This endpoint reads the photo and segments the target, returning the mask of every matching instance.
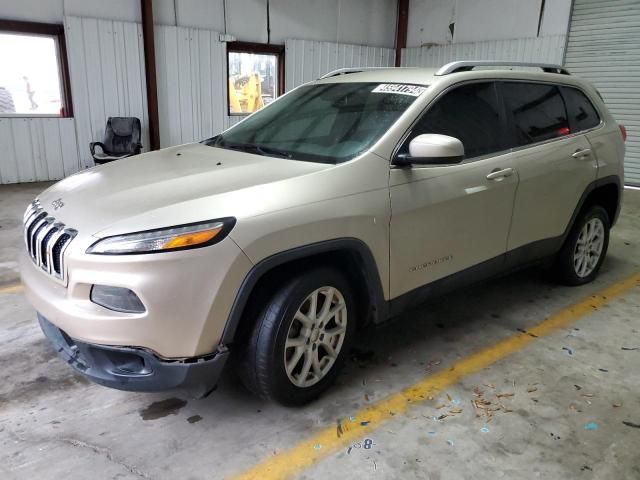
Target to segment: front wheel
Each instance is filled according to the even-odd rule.
[[[561,282],[570,285],[580,285],[591,282],[597,275],[606,255],[609,241],[610,222],[606,210],[600,206],[596,205],[591,207],[577,220],[558,255],[556,262],[556,270]]]
[[[264,398],[273,400],[286,405],[297,405],[306,403],[317,397],[332,384],[343,364],[355,332],[356,322],[354,300],[350,286],[343,276],[334,269],[318,268],[295,277],[286,283],[269,298],[256,321],[242,355],[240,375],[246,386],[253,392]]]

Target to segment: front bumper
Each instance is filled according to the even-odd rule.
[[[233,300],[238,289],[252,264],[233,241],[226,239],[213,246],[190,250],[142,255],[89,255],[83,253],[91,240],[78,235],[67,252],[65,259],[68,269],[68,283],[66,287],[34,264],[25,250],[20,257],[21,273],[27,299],[39,313],[75,339],[84,343],[127,347],[133,345],[153,352],[162,358],[177,359],[205,356],[218,349]],[[103,285],[130,289],[138,296],[147,310],[143,313],[126,313],[108,309],[90,300],[92,285]]]
[[[204,396],[214,389],[229,355],[228,351],[220,352],[204,357],[173,361],[163,360],[149,352],[138,348],[102,345],[82,342],[73,339],[41,315],[37,314],[42,331],[63,359],[76,370],[92,381],[101,385],[121,390],[151,392],[155,391],[184,390],[197,397]]]

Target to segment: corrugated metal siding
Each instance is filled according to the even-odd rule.
[[[590,0],[575,0],[572,15],[566,55],[565,64],[571,72],[589,80],[598,88],[612,114],[617,121],[626,126],[628,134],[626,145],[625,172],[625,182],[640,186],[640,0],[610,0],[606,2]]]
[[[169,26],[156,26],[156,48],[161,147],[196,141],[215,135],[227,127],[230,121],[226,113],[227,106],[226,93],[226,45],[219,41],[219,33],[209,30]]]
[[[56,118],[35,118],[0,118],[0,145],[2,149],[0,156],[0,184],[55,180],[65,177],[79,170],[80,166],[78,158],[74,120],[70,118],[66,119]]]
[[[200,140],[216,134],[242,120],[243,116],[228,116],[227,111],[227,89],[226,44],[219,41],[219,33],[211,30],[170,26],[156,26],[156,47],[161,143],[162,147]],[[318,77],[322,74],[334,69],[353,66],[392,66],[394,50],[382,48],[298,40],[287,40],[285,58],[285,86],[287,90]]]
[[[401,65],[409,67],[428,67],[437,68],[449,62],[459,60],[496,60],[530,62],[541,62],[558,64],[562,63],[566,39],[565,35],[550,36],[534,38],[525,38],[506,40],[497,40],[417,47],[403,49]]]
[[[89,142],[102,140],[108,116],[132,116],[140,119],[143,127],[142,141],[145,148],[149,146],[143,47],[141,25],[136,23],[75,17],[65,17],[65,28],[78,147],[82,167],[94,166],[89,150]]]
[[[316,79],[322,75],[336,69],[350,67],[384,67],[393,66],[394,58],[394,49],[314,41],[291,39],[285,41],[285,87],[287,91],[302,84]]]

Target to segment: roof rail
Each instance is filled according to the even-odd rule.
[[[348,68],[343,68],[331,71],[319,77],[319,79],[323,79],[341,75],[344,75],[354,73],[359,73],[365,71],[374,70],[384,68],[389,68],[387,67],[350,67]]]
[[[477,67],[491,67],[495,66],[508,67],[527,67],[540,68],[547,73],[555,73],[569,75],[569,71],[564,67],[560,65],[539,63],[515,62],[485,60],[481,60],[477,61],[457,61],[449,63],[441,67],[434,75],[441,76],[461,72],[469,71]]]

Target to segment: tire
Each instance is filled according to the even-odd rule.
[[[316,268],[289,280],[266,299],[265,304],[258,316],[241,354],[239,373],[244,384],[250,391],[265,399],[289,406],[305,404],[316,398],[334,382],[347,357],[356,329],[357,319],[353,293],[346,279],[337,271],[331,268]],[[312,306],[314,294],[316,299],[317,320],[313,321]],[[321,316],[325,304],[333,316]],[[308,361],[308,373],[303,374]],[[329,347],[336,354],[330,355]],[[327,305],[327,298],[331,298],[331,303]]]
[[[556,259],[555,270],[559,281],[564,284],[574,286],[586,284],[594,280],[597,275],[606,256],[609,240],[610,221],[606,210],[597,204],[588,208],[584,213],[579,216]],[[586,255],[581,255],[579,251],[580,247],[582,252],[587,251]]]

